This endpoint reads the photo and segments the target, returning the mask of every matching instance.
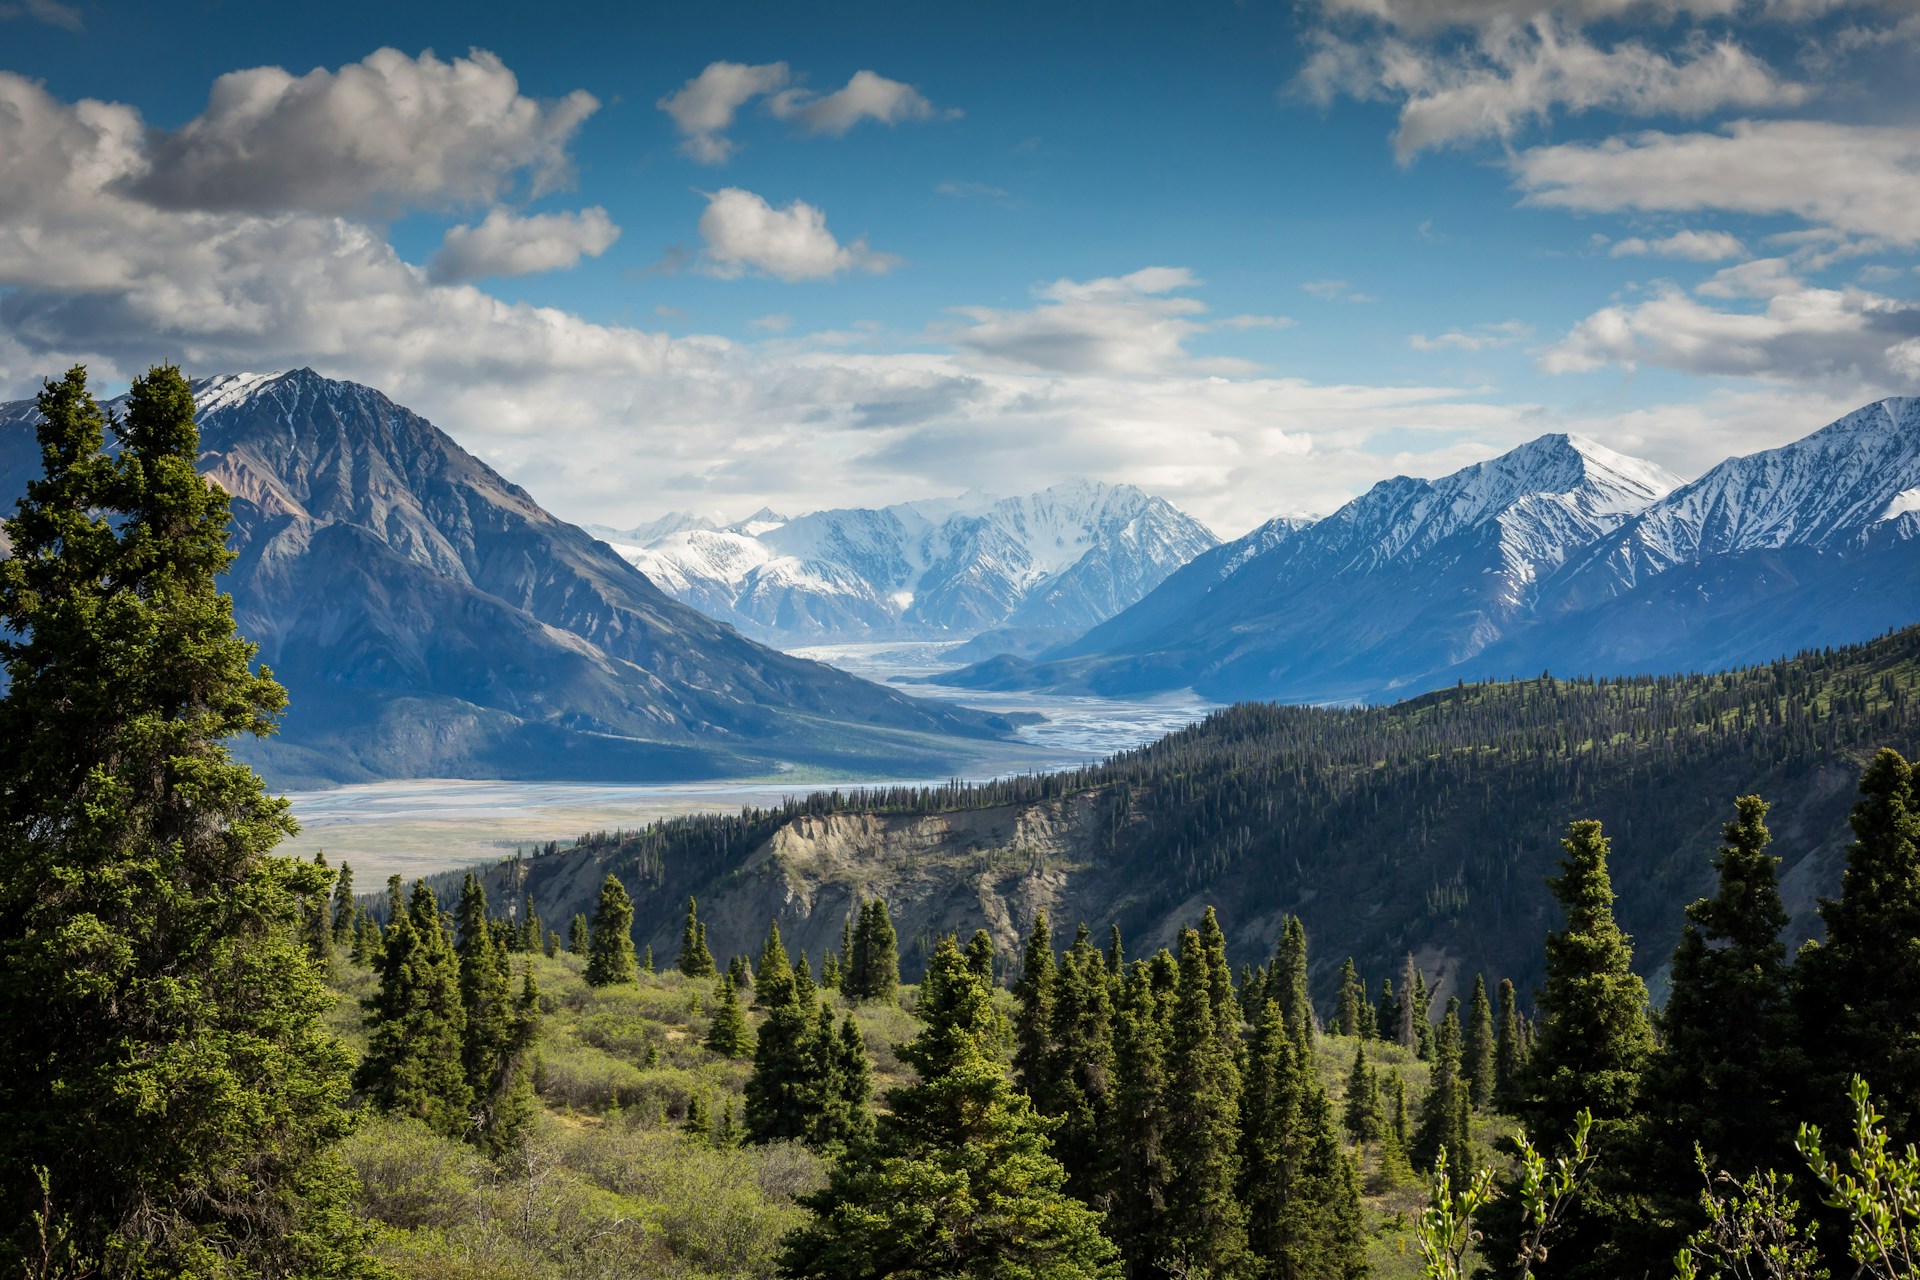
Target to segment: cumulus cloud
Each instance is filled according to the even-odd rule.
[[[1609,253],[1612,257],[1653,256],[1705,262],[1744,256],[1749,250],[1736,236],[1726,232],[1682,230],[1669,236],[1651,240],[1640,237],[1631,237],[1614,243]]]
[[[24,18],[78,33],[85,31],[85,24],[79,9],[75,5],[55,0],[21,0],[17,3],[0,3],[0,21]]]
[[[582,211],[520,216],[496,207],[479,225],[461,225],[450,228],[429,267],[429,276],[436,284],[495,276],[518,276],[574,267],[582,256],[599,256],[616,241],[621,231],[598,205]]]
[[[1680,18],[1706,20],[1739,17],[1795,22],[1846,8],[1869,10],[1887,7],[1889,0],[1319,0],[1318,8],[1330,18],[1371,20],[1402,30],[1426,33],[1452,28],[1479,27],[1551,16],[1579,24],[1634,18],[1668,21]]]
[[[794,121],[812,133],[842,135],[863,119],[890,125],[909,120],[948,119],[960,117],[959,110],[940,111],[911,85],[883,77],[869,70],[858,70],[843,89],[821,97],[800,88],[787,89],[773,96],[768,107],[777,118]]]
[[[737,147],[726,135],[741,108],[756,98],[766,98],[766,108],[774,117],[794,123],[809,133],[841,136],[864,119],[892,125],[903,121],[958,118],[959,110],[939,110],[913,86],[864,70],[857,71],[843,88],[824,96],[791,83],[794,77],[786,62],[752,65],[720,61],[712,63],[673,94],[661,98],[656,105],[671,116],[683,137],[682,152],[702,164],[725,164]]]
[[[1527,23],[1496,22],[1465,42],[1433,46],[1391,34],[1352,38],[1328,30],[1315,34],[1315,51],[1295,81],[1295,90],[1324,106],[1340,95],[1401,103],[1393,145],[1403,163],[1425,149],[1491,138],[1508,139],[1525,126],[1547,121],[1557,110],[1577,114],[1603,109],[1627,115],[1702,115],[1722,108],[1787,105],[1804,100],[1807,88],[1782,79],[1761,59],[1730,38],[1711,40],[1695,35],[1671,53],[1631,39],[1604,48],[1553,17],[1541,17]]]
[[[778,209],[753,192],[729,186],[707,196],[708,204],[697,225],[705,244],[705,271],[722,278],[734,278],[756,271],[790,282],[827,278],[849,271],[883,273],[898,265],[898,257],[869,250],[864,237],[847,244],[840,243],[828,229],[823,211],[798,199]]]
[[[1718,309],[1671,285],[1660,286],[1643,302],[1607,307],[1590,315],[1539,357],[1540,368],[1551,373],[1578,373],[1613,366],[1632,368],[1645,363],[1698,375],[1749,377],[1787,383],[1855,388],[1859,396],[1920,388],[1920,304],[1856,288],[1830,289],[1811,287],[1783,274],[1752,272],[1723,280],[1719,296],[1761,297],[1765,306],[1759,310]]]
[[[1463,329],[1450,330],[1431,337],[1420,333],[1409,336],[1409,345],[1418,351],[1429,352],[1452,350],[1477,351],[1510,345],[1528,338],[1532,335],[1531,327],[1520,321],[1515,320],[1479,326],[1469,330]]]
[[[1791,215],[1830,231],[1908,245],[1920,243],[1920,132],[1910,127],[1853,125],[1818,121],[1745,121],[1732,122],[1717,132],[1674,133],[1650,131],[1600,142],[1536,147],[1516,154],[1509,163],[1530,204],[1593,212],[1625,211],[1684,212],[1712,209],[1759,215]]]
[[[446,207],[496,200],[524,175],[532,197],[559,188],[572,180],[567,150],[578,128],[600,105],[592,95],[578,90],[553,103],[522,96],[514,74],[492,53],[474,49],[468,57],[442,61],[428,51],[415,58],[386,47],[336,72],[318,68],[299,78],[276,66],[224,74],[215,82],[205,111],[178,131],[155,131],[147,143],[152,165],[131,184],[142,200],[172,209],[348,214],[413,206]]]
[[[754,98],[780,90],[790,80],[790,70],[785,62],[754,65],[717,61],[686,82],[680,90],[657,101],[658,108],[668,113],[683,136],[682,152],[702,164],[721,165],[732,155],[736,145],[725,136],[740,108]]]
[[[1144,374],[1187,367],[1190,358],[1185,344],[1208,327],[1198,319],[1206,305],[1186,293],[1202,283],[1186,268],[1150,267],[1122,276],[1083,281],[1057,280],[1034,290],[1040,304],[1028,309],[954,308],[971,323],[945,331],[944,336],[959,348],[1009,367],[1073,373]]]

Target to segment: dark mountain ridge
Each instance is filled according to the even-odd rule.
[[[1711,889],[1711,857],[1738,794],[1769,798],[1794,940],[1815,932],[1814,898],[1837,887],[1859,769],[1878,747],[1920,750],[1920,627],[1860,645],[1711,675],[1469,683],[1388,706],[1340,708],[1243,704],[1095,768],[967,786],[816,795],[773,810],[670,820],[639,831],[589,835],[568,851],[499,863],[487,872],[489,892],[515,902],[528,890],[550,926],[586,910],[610,870],[636,895],[636,936],[671,964],[687,897],[697,895],[715,954],[753,953],[773,920],[791,945],[820,960],[861,895],[886,897],[911,970],[941,932],[987,926],[1010,963],[1037,908],[1062,930],[1119,923],[1133,953],[1167,942],[1207,904],[1217,905],[1240,963],[1261,960],[1289,912],[1302,917],[1314,941],[1315,984],[1325,994],[1348,953],[1376,983],[1410,952],[1446,985],[1474,972],[1513,977],[1525,993],[1540,974],[1540,939],[1556,916],[1543,879],[1554,871],[1568,822],[1598,817],[1613,839],[1612,877],[1641,971],[1657,980],[1679,933],[1682,905]],[[459,878],[451,873],[438,886],[450,897]]]
[[[433,425],[375,390],[302,370],[280,375],[228,375],[196,382],[205,472],[232,496],[236,562],[226,578],[240,626],[293,699],[280,737],[246,750],[278,786],[416,776],[645,780],[763,773],[802,762],[859,771],[944,767],[959,739],[998,736],[1010,727],[994,717],[911,699],[828,667],[765,648],[665,595],[603,543],[555,517]],[[0,406],[0,494],[19,494],[39,466],[31,401]]]

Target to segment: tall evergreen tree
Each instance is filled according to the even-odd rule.
[[[1470,1169],[1474,1167],[1469,1127],[1470,1083],[1462,1074],[1462,1039],[1457,1000],[1450,1002],[1437,1035],[1428,1090],[1423,1100],[1411,1152],[1416,1167],[1424,1170],[1433,1167],[1443,1151],[1450,1169]]]
[[[692,978],[713,977],[717,971],[714,959],[706,944],[704,926],[698,918],[696,900],[690,896],[676,966],[681,973]]]
[[[1311,1044],[1315,1027],[1309,984],[1308,940],[1302,921],[1296,916],[1288,916],[1283,925],[1270,972],[1269,996],[1279,1004],[1289,1032],[1298,1044]]]
[[[457,909],[459,986],[464,1022],[462,1064],[475,1105],[472,1136],[483,1145],[493,1145],[501,1139],[495,1132],[497,1105],[511,1092],[520,1054],[532,1030],[524,1024],[526,1011],[514,1005],[505,954],[499,951],[489,924],[485,889],[472,873],[466,875]]]
[[[1603,1156],[1590,1181],[1577,1193],[1549,1262],[1535,1270],[1542,1279],[1614,1277],[1641,1269],[1632,1255],[1646,1215],[1645,1188],[1635,1186],[1623,1162],[1638,1140],[1640,1077],[1655,1046],[1643,981],[1631,970],[1632,946],[1613,915],[1614,897],[1607,868],[1609,844],[1597,820],[1574,821],[1562,843],[1561,875],[1547,882],[1564,913],[1564,926],[1546,939],[1546,979],[1539,998],[1539,1022],[1516,1109],[1528,1133],[1550,1153],[1564,1145],[1582,1108],[1594,1114],[1591,1146]],[[1517,1251],[1518,1221],[1512,1208],[1494,1215],[1487,1228],[1500,1249]]]
[[[1515,989],[1511,980],[1503,979],[1498,990],[1498,1007],[1495,1050],[1495,1097],[1503,1109],[1512,1107],[1516,1101],[1519,1080],[1524,1063],[1524,1046]]]
[[[711,1024],[705,1040],[708,1049],[726,1058],[748,1057],[754,1046],[752,1033],[740,1004],[732,973],[721,974],[717,982]]]
[[[755,967],[754,1003],[768,1008],[791,999],[794,991],[794,968],[779,933],[777,922],[773,922]]]
[[[1243,1020],[1233,984],[1231,967],[1227,957],[1227,943],[1213,907],[1208,905],[1196,930],[1205,959],[1208,983],[1208,994],[1220,1035],[1223,1039],[1237,1043],[1240,1027]]]
[[[355,1084],[379,1110],[415,1117],[446,1137],[464,1137],[469,1130],[474,1099],[464,1062],[465,1018],[460,988],[460,966],[429,887],[419,880],[410,901],[393,914],[384,933],[378,991],[366,1001],[369,1044],[355,1077]]]
[[[1496,1083],[1496,1037],[1492,1012],[1483,975],[1476,975],[1469,1005],[1467,1022],[1463,1030],[1462,1071],[1469,1088],[1472,1107],[1484,1110],[1492,1104]]]
[[[1417,1052],[1421,1046],[1418,1024],[1423,1016],[1422,1000],[1419,994],[1424,985],[1423,977],[1417,968],[1412,953],[1407,953],[1403,969],[1401,985],[1394,1015],[1394,1038],[1403,1048]]]
[[[968,966],[955,941],[945,937],[934,953],[920,997],[925,1029],[899,1053],[918,1072],[918,1082],[892,1091],[871,1148],[835,1165],[825,1189],[802,1200],[815,1214],[811,1223],[787,1237],[781,1261],[782,1276],[833,1280],[854,1276],[1048,1277],[1055,1280],[1118,1276],[1116,1250],[1100,1233],[1100,1216],[1063,1191],[1065,1172],[1048,1151],[1048,1124],[1006,1080],[990,1044],[998,1032],[990,992]]]
[[[1920,1141],[1920,814],[1911,765],[1895,751],[1882,749],[1868,765],[1860,781],[1861,798],[1849,817],[1855,838],[1849,849],[1839,897],[1819,902],[1826,937],[1797,960],[1795,1000],[1802,1040],[1810,1055],[1810,1091],[1803,1097],[1801,1113],[1843,1129],[1844,1081],[1854,1072],[1865,1078],[1895,1142]]]
[[[884,900],[875,898],[863,903],[852,941],[852,960],[850,971],[843,976],[842,991],[854,1000],[893,1003],[898,999],[899,967],[897,936]]]
[[[1054,1004],[1051,1049],[1046,1060],[1044,1096],[1049,1104],[1041,1110],[1061,1121],[1054,1135],[1054,1149],[1069,1174],[1068,1189],[1090,1204],[1105,1206],[1113,1177],[1111,1118],[1114,1063],[1111,989],[1103,955],[1083,926],[1060,966]]]
[[[1200,933],[1188,928],[1181,933],[1177,991],[1172,1012],[1166,1091],[1169,1127],[1164,1138],[1173,1175],[1166,1193],[1166,1211],[1153,1257],[1169,1266],[1216,1275],[1236,1275],[1248,1260],[1245,1212],[1237,1197],[1240,1076],[1235,1061],[1235,1044],[1222,1036],[1213,1005],[1212,969]]]
[[[333,874],[327,866],[323,851],[317,851],[311,865],[321,880],[314,894],[302,898],[302,931],[305,938],[309,957],[324,973],[330,969],[333,953],[333,930],[329,891],[333,882]]]
[[[637,963],[631,934],[634,915],[632,900],[617,878],[610,872],[602,886],[590,928],[589,951],[584,975],[588,985],[597,986],[632,983],[637,979]]]
[[[1340,983],[1336,1006],[1334,1030],[1337,1034],[1356,1037],[1362,1035],[1362,1015],[1366,1000],[1364,988],[1359,979],[1353,958],[1349,956],[1344,962],[1340,975]]]
[[[990,934],[984,928],[975,930],[965,951],[966,959],[976,974],[991,987],[996,985],[995,960],[995,948]]]
[[[1015,1041],[1013,1064],[1017,1080],[1043,1114],[1055,1114],[1058,1105],[1048,1092],[1054,1001],[1057,966],[1046,912],[1037,911],[1023,956],[1022,973],[1014,988],[1017,1005],[1014,1021]]]
[[[1400,1026],[1399,1005],[1391,978],[1383,979],[1375,1013],[1375,1034],[1380,1040],[1398,1043]]]
[[[1130,1263],[1130,1273],[1137,1277],[1152,1275],[1170,1190],[1175,1175],[1168,1139],[1171,1119],[1168,1108],[1167,1083],[1174,981],[1157,987],[1154,970],[1169,967],[1137,960],[1127,970],[1116,1009],[1114,1033],[1116,1085],[1112,1127],[1115,1167],[1108,1230]],[[1155,962],[1168,958],[1163,950]]]
[[[570,923],[566,949],[572,954],[585,957],[589,948],[590,930],[586,915],[576,912]]]
[[[324,1024],[332,1001],[294,933],[298,900],[325,892],[315,869],[271,852],[294,829],[287,805],[227,753],[227,738],[271,733],[286,696],[237,632],[216,578],[230,565],[228,496],[198,475],[193,398],[179,370],[161,366],[134,380],[110,457],[104,417],[77,367],[38,396],[42,470],[4,527],[11,553],[0,564],[0,652],[9,685],[0,705],[0,1099],[0,1255],[29,1246],[41,1171],[70,1226],[69,1256],[50,1260],[74,1274],[110,1252],[127,1272],[344,1275],[363,1270],[362,1230],[348,1209],[349,1180],[329,1150],[350,1124],[343,1108],[351,1059]]]
[[[353,894],[353,880],[350,865],[343,861],[334,884],[332,919],[332,937],[336,947],[350,945],[353,937],[357,907]]]
[[[1247,1209],[1249,1247],[1258,1262],[1257,1273],[1303,1280],[1357,1280],[1366,1274],[1363,1219],[1355,1170],[1340,1145],[1331,1107],[1309,1049],[1285,1026],[1276,1002],[1268,1001],[1249,1053],[1243,1136],[1242,1197]]]
[[[1724,827],[1722,847],[1716,858],[1718,893],[1686,907],[1687,923],[1672,960],[1670,996],[1659,1020],[1663,1045],[1649,1062],[1642,1089],[1647,1120],[1643,1184],[1660,1192],[1664,1215],[1676,1224],[1648,1249],[1668,1256],[1699,1223],[1695,1143],[1713,1167],[1741,1178],[1761,1170],[1793,1167],[1794,1115],[1786,1082],[1798,1073],[1785,1056],[1792,1036],[1785,947],[1780,936],[1789,919],[1779,894],[1765,817],[1769,806],[1759,796],[1736,799],[1736,818]]]
[[[1350,1136],[1358,1144],[1378,1143],[1386,1134],[1388,1120],[1377,1075],[1368,1062],[1363,1042],[1356,1045],[1354,1060],[1347,1079],[1342,1122]]]

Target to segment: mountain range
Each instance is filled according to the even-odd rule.
[[[1019,634],[1036,632],[1066,639],[1138,601],[1174,571],[1217,544],[1212,532],[1165,501],[1129,485],[1078,482],[1011,499],[971,492],[958,498],[816,512],[790,519],[766,509],[726,526],[678,512],[632,530],[593,529],[668,594],[754,637],[785,645],[857,640],[966,639],[988,632],[1008,632],[1008,647],[1017,647]]]
[[[201,430],[201,469],[232,496],[234,564],[224,579],[240,629],[291,695],[279,737],[240,748],[278,787],[415,776],[649,780],[763,774],[806,763],[859,772],[950,768],[961,739],[1000,738],[1012,729],[1006,719],[922,701],[757,644],[663,593],[604,543],[555,517],[432,424],[374,389],[302,371],[222,375],[193,383]],[[32,401],[0,405],[0,498],[8,507],[40,469]]]
[[[1892,398],[1869,405],[1791,445],[1724,461],[1693,483],[1577,436],[1549,435],[1438,480],[1390,478],[1318,522],[1277,521],[1197,558],[1132,607],[1031,659],[1001,655],[932,679],[962,687],[1135,694],[1187,687],[1222,700],[1377,701],[1467,680],[1536,672],[1620,674],[1717,669],[1867,638],[1920,618],[1920,398]]]

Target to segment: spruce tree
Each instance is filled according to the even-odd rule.
[[[1515,989],[1511,980],[1503,979],[1498,990],[1498,1011],[1496,1025],[1495,1060],[1495,1096],[1502,1109],[1510,1109],[1516,1100],[1518,1083],[1524,1060],[1523,1043]]]
[[[861,1149],[873,1138],[874,1118],[871,1107],[873,1084],[872,1068],[863,1037],[853,1014],[849,1013],[842,1020],[837,1038],[833,1084],[837,1093],[838,1113],[842,1118],[843,1127],[839,1133],[826,1135],[830,1142],[837,1139],[842,1149]]]
[[[589,949],[590,930],[586,915],[577,912],[570,921],[567,943],[567,949],[571,954],[584,957]]]
[[[986,929],[977,929],[970,940],[965,953],[967,961],[977,975],[991,987],[996,985],[995,962],[995,950],[991,936]]]
[[[518,934],[518,950],[531,954],[539,949],[545,932],[542,921],[536,909],[532,892],[529,888],[524,895],[521,917]]]
[[[334,885],[332,920],[332,938],[336,947],[347,946],[352,943],[357,908],[353,895],[353,880],[350,865],[343,861]]]
[[[1895,1143],[1920,1141],[1920,814],[1911,765],[1895,751],[1882,749],[1868,765],[1860,781],[1861,798],[1849,815],[1853,834],[1839,896],[1819,902],[1826,937],[1819,945],[1807,947],[1795,965],[1795,1001],[1803,1044],[1810,1055],[1809,1086],[1796,1113],[1844,1129],[1845,1080],[1854,1072],[1865,1078]]]
[[[472,872],[465,879],[457,908],[459,985],[464,1021],[462,1064],[478,1118],[471,1135],[484,1146],[495,1143],[493,1106],[511,1090],[518,1056],[531,1029],[523,1025],[523,1011],[514,1005],[504,953],[499,952],[488,920],[485,890]]]
[[[1365,992],[1358,976],[1354,960],[1350,955],[1344,962],[1340,975],[1340,985],[1337,999],[1334,1030],[1338,1035],[1357,1037],[1362,1035],[1362,1015],[1365,1004]]]
[[[1064,1191],[1065,1172],[1048,1151],[1048,1124],[1007,1081],[991,1048],[998,1027],[989,990],[972,971],[950,936],[935,949],[921,993],[922,1032],[899,1053],[918,1073],[918,1082],[892,1091],[872,1144],[833,1166],[826,1188],[801,1200],[814,1213],[811,1222],[786,1237],[780,1266],[783,1277],[838,1280],[851,1276],[1038,1277],[1067,1280],[1119,1276],[1116,1250],[1100,1233],[1100,1216]]]
[[[753,1035],[739,1002],[733,977],[730,973],[721,975],[717,982],[711,1024],[705,1039],[706,1048],[726,1058],[740,1058],[748,1056],[753,1051]]]
[[[133,380],[113,457],[105,450],[107,422],[78,367],[40,393],[37,433],[43,469],[4,526],[11,553],[0,564],[0,647],[8,688],[0,703],[0,1097],[0,1252],[39,1247],[27,1209],[40,1204],[39,1174],[71,1231],[49,1265],[75,1274],[110,1255],[125,1272],[344,1275],[364,1272],[363,1229],[349,1210],[350,1181],[330,1149],[351,1123],[343,1107],[352,1057],[325,1028],[332,1000],[295,934],[299,900],[325,892],[315,869],[271,852],[294,828],[287,805],[227,753],[229,737],[271,733],[286,696],[237,632],[216,578],[230,565],[228,496],[198,475],[193,398],[179,370],[163,366]]]
[[[1394,1013],[1394,1038],[1404,1049],[1417,1052],[1422,1045],[1417,1025],[1422,1015],[1420,992],[1423,985],[1423,978],[1416,966],[1412,954],[1408,953],[1405,958],[1400,989]]]
[[[1399,1042],[1399,1005],[1391,978],[1383,979],[1381,991],[1375,1011],[1375,1035],[1382,1041]]]
[[[460,986],[460,966],[426,882],[417,881],[410,901],[392,915],[383,938],[383,952],[377,968],[381,985],[365,1003],[370,1042],[355,1077],[355,1085],[377,1109],[419,1119],[444,1137],[465,1137],[470,1127],[474,1098],[464,1059],[466,1025]]]
[[[808,982],[804,1000],[789,971],[780,996],[758,1029],[752,1070],[744,1091],[744,1124],[749,1141],[762,1143],[786,1140],[806,1141],[818,1132],[818,1115],[825,1103],[823,1071],[830,1055],[819,1043],[816,1023],[817,1001]],[[763,984],[771,975],[762,973]]]
[[[1111,989],[1103,955],[1082,926],[1074,944],[1063,956],[1055,989],[1050,1050],[1046,1058],[1043,1112],[1061,1121],[1054,1135],[1054,1149],[1069,1175],[1068,1189],[1090,1204],[1105,1204],[1113,1176],[1111,1118],[1114,1060]]]
[[[652,977],[656,972],[655,963],[650,943],[643,947],[639,962],[640,973]]]
[[[1375,1144],[1385,1136],[1388,1122],[1377,1076],[1368,1063],[1364,1042],[1356,1044],[1354,1060],[1347,1079],[1342,1121],[1350,1136],[1358,1144]]]
[[[1117,981],[1123,978],[1123,969],[1125,961],[1121,930],[1118,923],[1110,924],[1109,937],[1106,958],[1108,971]]]
[[[753,988],[755,1005],[769,1008],[791,999],[794,993],[794,968],[775,922],[770,925],[770,929],[754,969],[757,976]]]
[[[1247,1210],[1249,1246],[1260,1274],[1318,1280],[1357,1280],[1366,1273],[1363,1220],[1355,1171],[1340,1145],[1331,1105],[1321,1084],[1313,1056],[1284,1023],[1277,1002],[1269,1001],[1249,1050],[1242,1146],[1244,1157],[1241,1194]]]
[[[1461,1170],[1474,1168],[1469,1126],[1470,1082],[1462,1075],[1462,1039],[1457,1000],[1450,1002],[1437,1035],[1428,1090],[1422,1102],[1419,1121],[1410,1153],[1417,1169],[1431,1169],[1444,1152],[1449,1169]]]
[[[329,891],[332,887],[333,877],[322,852],[316,852],[312,867],[321,880],[315,893],[302,899],[302,931],[305,939],[309,957],[323,973],[330,971],[333,953],[333,930]]]
[[[1435,1035],[1431,1009],[1432,990],[1428,985],[1423,971],[1415,969],[1413,976],[1413,1017],[1418,1057],[1424,1061],[1431,1061],[1435,1047]]]
[[[714,959],[706,944],[704,925],[699,921],[695,899],[689,896],[681,943],[676,966],[681,973],[692,978],[713,977],[716,971]]]
[[[1046,912],[1038,911],[1023,954],[1022,972],[1014,988],[1017,1006],[1014,1021],[1015,1044],[1013,1062],[1016,1079],[1043,1114],[1056,1114],[1057,1104],[1048,1092],[1054,999],[1057,968]]]
[[[584,977],[589,985],[600,986],[631,983],[637,980],[637,963],[631,934],[634,912],[631,899],[617,878],[610,872],[602,886],[590,928],[589,951]]]
[[[852,937],[852,960],[849,972],[843,978],[843,992],[854,1000],[893,1003],[898,1000],[899,964],[896,933],[883,899],[875,898],[862,905],[858,924]]]
[[[1310,1045],[1313,1037],[1314,1022],[1309,985],[1308,939],[1303,924],[1297,916],[1288,916],[1283,925],[1273,961],[1269,983],[1269,996],[1279,1004],[1289,1032],[1297,1044]]]
[[[1562,1150],[1579,1111],[1589,1108],[1595,1120],[1590,1145],[1603,1156],[1590,1181],[1577,1193],[1549,1262],[1536,1269],[1542,1280],[1613,1277],[1642,1269],[1647,1261],[1633,1256],[1647,1212],[1644,1188],[1635,1185],[1624,1163],[1638,1141],[1640,1078],[1655,1045],[1643,982],[1633,971],[1630,941],[1616,923],[1607,860],[1610,845],[1597,821],[1574,821],[1562,843],[1561,874],[1547,883],[1564,911],[1564,926],[1546,938],[1546,979],[1539,998],[1539,1021],[1516,1109],[1528,1133],[1550,1155]],[[1510,1196],[1507,1208],[1489,1217],[1488,1233],[1501,1249],[1517,1249],[1518,1223]]]
[[[1168,1129],[1164,1136],[1173,1177],[1166,1191],[1166,1209],[1152,1257],[1170,1266],[1217,1275],[1236,1274],[1247,1260],[1246,1213],[1234,1194],[1239,1173],[1240,1081],[1234,1043],[1222,1036],[1213,1004],[1213,973],[1200,933],[1190,928],[1181,933],[1177,991],[1173,1005],[1167,1066],[1166,1098]]]
[[[820,982],[821,987],[828,990],[836,990],[840,987],[841,971],[837,955],[830,950],[823,961]]]
[[[1471,1104],[1474,1108],[1484,1110],[1492,1104],[1496,1083],[1496,1040],[1492,1012],[1483,975],[1476,975],[1468,1010],[1468,1018],[1463,1031],[1462,1070],[1469,1087]]]
[[[1137,960],[1126,971],[1114,1018],[1115,1096],[1111,1128],[1114,1153],[1113,1192],[1107,1230],[1133,1265],[1134,1275],[1150,1274],[1175,1173],[1169,1157],[1167,1079],[1172,992],[1157,990],[1152,966]]]
[[[1795,1161],[1792,1100],[1785,1085],[1796,1072],[1786,1055],[1792,1037],[1785,947],[1780,936],[1789,919],[1780,897],[1765,819],[1768,806],[1759,796],[1736,799],[1736,818],[1725,826],[1717,859],[1718,893],[1686,907],[1687,923],[1672,960],[1670,997],[1659,1019],[1663,1047],[1649,1062],[1642,1091],[1648,1123],[1641,1182],[1660,1193],[1663,1214],[1677,1224],[1648,1248],[1668,1256],[1699,1223],[1695,1143],[1716,1169],[1741,1178],[1764,1169],[1786,1169]]]
[[[1209,997],[1220,1036],[1224,1040],[1237,1043],[1242,1016],[1233,985],[1231,968],[1227,958],[1227,943],[1213,907],[1209,905],[1204,911],[1197,930],[1206,965]]]

